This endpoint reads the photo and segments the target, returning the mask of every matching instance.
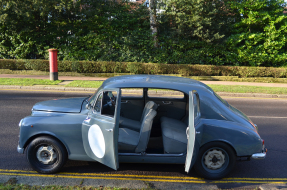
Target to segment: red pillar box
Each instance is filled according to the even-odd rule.
[[[49,52],[49,57],[50,73],[50,80],[58,80],[58,69],[57,58],[57,54],[58,50],[56,49],[50,49],[48,50]]]

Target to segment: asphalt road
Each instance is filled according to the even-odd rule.
[[[266,160],[238,161],[234,169],[228,177],[230,179],[237,179],[258,178],[258,180],[263,180],[267,178],[278,178],[284,180],[283,186],[287,188],[286,182],[287,172],[287,99],[267,99],[245,98],[235,98],[223,97],[232,105],[242,111],[251,118],[253,122],[257,124],[259,128],[259,133],[265,141],[265,144],[268,149]],[[0,170],[9,170],[33,171],[26,160],[25,155],[19,154],[16,150],[19,130],[18,125],[20,119],[30,114],[32,106],[37,102],[51,99],[86,96],[90,93],[76,93],[41,91],[24,91],[0,90]],[[64,172],[85,173],[97,173],[110,175],[121,174],[155,176],[198,177],[193,169],[189,175],[185,174],[183,165],[172,165],[140,164],[120,164],[119,170],[115,171],[101,164],[97,163],[91,165],[86,162],[76,161],[68,161],[62,171]],[[240,187],[246,187],[242,183],[230,184],[220,184],[215,187],[219,188]],[[182,187],[188,188],[187,185]]]

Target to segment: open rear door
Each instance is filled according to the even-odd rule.
[[[195,111],[194,107],[195,105],[199,105],[198,102],[199,100],[196,91],[190,91],[189,94],[189,125],[186,131],[188,140],[187,147],[187,152],[185,166],[185,170],[188,174],[189,173],[191,166],[192,159],[194,150],[195,138]]]
[[[95,105],[92,106],[87,117],[82,124],[82,135],[84,148],[87,155],[94,160],[99,162],[113,169],[117,170],[119,166],[118,161],[118,133],[120,111],[121,99],[121,89],[105,89],[98,93],[97,100],[95,101]]]

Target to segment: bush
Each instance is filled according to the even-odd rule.
[[[4,69],[17,70],[26,70],[25,63],[25,61],[23,60],[7,59],[0,59],[0,69]]]
[[[58,72],[96,73],[122,73],[145,74],[174,74],[184,76],[227,76],[250,77],[266,77],[283,78],[287,77],[287,68],[263,67],[234,66],[226,66],[204,65],[173,64],[149,63],[121,62],[105,61],[58,61]],[[12,60],[0,59],[0,69],[21,70],[28,70],[49,71],[49,60]]]

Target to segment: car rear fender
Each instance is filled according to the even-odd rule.
[[[203,134],[201,140],[200,147],[207,143],[212,142],[224,142],[230,145],[234,149],[237,156],[250,156],[254,153],[262,151],[262,140],[256,131],[244,126],[241,124],[234,122],[227,121],[223,120],[217,120],[203,119]]]

